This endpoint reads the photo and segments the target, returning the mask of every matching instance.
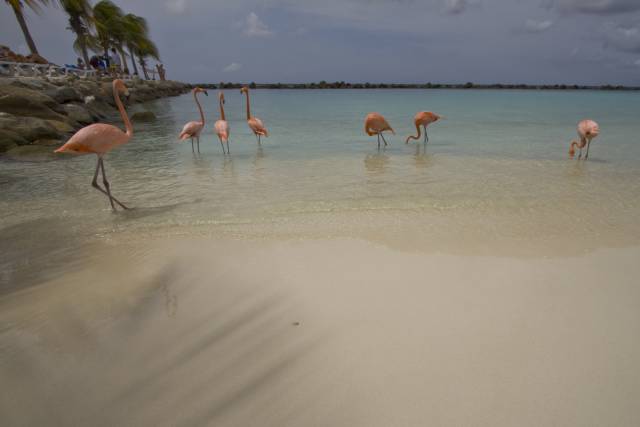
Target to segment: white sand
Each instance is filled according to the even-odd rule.
[[[404,426],[638,426],[640,417],[640,248],[604,250],[574,258],[528,259],[406,253],[356,240],[326,240],[295,242],[249,242],[199,240],[153,246],[105,249],[76,271],[24,291],[0,297],[0,411],[3,426],[26,425]]]

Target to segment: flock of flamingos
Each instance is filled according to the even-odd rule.
[[[128,142],[133,134],[133,128],[120,98],[120,92],[128,97],[129,93],[123,81],[116,78],[112,83],[114,99],[123,120],[126,130],[125,132],[113,125],[98,123],[87,126],[79,130],[61,147],[54,152],[59,153],[90,154],[97,154],[97,163],[92,182],[92,186],[107,196],[114,212],[117,204],[124,209],[130,209],[113,196],[105,172],[103,157],[114,148]],[[591,120],[583,120],[578,123],[577,132],[580,140],[571,142],[569,152],[570,157],[575,157],[575,148],[579,149],[579,158],[582,158],[582,149],[586,147],[585,159],[588,159],[590,141],[598,136],[600,131],[597,123]],[[200,113],[200,121],[192,121],[185,124],[179,136],[180,141],[190,139],[194,151],[194,139],[199,153],[199,141],[200,135],[205,125],[205,119],[202,108],[197,97],[198,92],[208,96],[207,90],[197,87],[192,92]],[[380,138],[387,145],[383,132],[388,131],[396,134],[384,117],[378,113],[370,113],[366,116],[364,129],[365,133],[370,136],[376,135],[378,140],[378,148],[380,148]],[[220,141],[224,153],[229,155],[229,140],[230,128],[224,114],[224,95],[221,91],[219,95],[220,119],[214,123],[215,131]],[[424,144],[428,141],[427,129],[428,125],[437,121],[443,117],[435,113],[423,111],[416,114],[414,120],[418,135],[407,137],[406,144],[411,140],[419,140],[421,136],[421,128],[424,129]],[[249,95],[249,87],[243,87],[240,92],[246,94],[246,106],[247,124],[256,137],[259,145],[262,136],[268,137],[268,131],[260,119],[251,115]],[[104,189],[98,183],[98,176],[101,172]]]

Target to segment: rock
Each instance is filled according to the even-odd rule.
[[[14,96],[24,98],[44,105],[50,108],[54,107],[57,103],[53,98],[41,92],[41,90],[45,85],[41,86],[33,81],[29,85],[35,88],[33,89],[26,87],[27,83],[30,80],[26,78],[16,78],[18,79],[13,79],[10,85],[0,85],[0,99],[5,96]]]
[[[62,157],[53,153],[54,148],[50,146],[26,145],[22,146],[17,146],[9,150],[5,154],[5,156],[13,160],[35,162],[49,161]]]
[[[113,111],[110,105],[100,99],[94,98],[92,99],[87,99],[85,102],[85,107],[95,120],[105,119],[107,112]]]
[[[60,106],[51,98],[39,92],[32,90],[8,85],[0,86],[0,112],[4,112],[19,116],[24,116],[37,117],[46,119],[65,120],[64,116],[54,111]]]
[[[47,124],[48,123],[55,128],[58,132],[63,134],[68,133],[73,133],[76,129],[68,123],[63,121],[51,120],[46,120]]]
[[[14,116],[7,114],[0,114],[0,130],[18,135],[23,141],[13,139],[17,145],[23,145],[36,140],[52,138],[56,139],[62,136],[60,131],[52,124],[43,119],[32,117],[26,117]]]
[[[74,87],[83,97],[90,96],[96,96],[100,90],[100,87],[96,81],[90,80],[79,80],[74,83]]]
[[[0,129],[0,153],[7,151],[13,148],[17,145],[22,145],[29,144],[27,140],[18,134],[9,130],[5,129]]]
[[[38,139],[40,140],[33,141],[32,145],[45,146],[56,147],[56,148],[63,145],[65,141],[57,139]]]
[[[132,114],[131,119],[132,121],[137,122],[151,122],[156,120],[157,118],[155,114],[153,112],[149,111],[144,111],[140,112],[136,112]]]
[[[51,96],[56,102],[64,104],[70,102],[83,102],[83,96],[77,90],[72,87],[66,86],[61,86],[50,92],[47,92],[47,95]]]
[[[64,105],[63,107],[67,116],[72,120],[81,124],[85,125],[93,123],[95,121],[93,117],[85,107],[81,105],[69,103]]]
[[[44,80],[39,78],[27,77],[16,77],[12,78],[2,79],[3,80],[7,80],[7,84],[18,87],[21,87],[29,89],[38,91],[42,91],[55,90],[56,86],[53,85]]]

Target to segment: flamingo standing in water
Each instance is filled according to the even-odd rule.
[[[179,136],[179,140],[183,141],[189,138],[191,139],[192,151],[195,152],[193,143],[195,138],[197,142],[198,152],[200,152],[199,145],[200,135],[203,129],[205,124],[205,120],[202,108],[197,98],[197,94],[201,92],[208,96],[207,91],[199,87],[195,87],[192,92],[200,113],[201,121],[192,121],[185,124]]]
[[[365,119],[365,123],[364,130],[366,134],[370,136],[377,135],[378,141],[378,150],[380,147],[380,138],[381,136],[386,147],[388,145],[386,140],[383,135],[383,131],[391,131],[395,135],[394,131],[383,116],[378,113],[373,112],[366,115]]]
[[[225,153],[225,150],[223,142],[227,144],[227,153],[230,154],[228,137],[229,139],[230,128],[227,121],[226,121],[223,104],[225,103],[224,93],[221,91],[219,95],[220,120],[216,121],[214,125],[215,130],[220,142],[223,149],[223,153]]]
[[[112,208],[115,212],[117,204],[124,209],[130,209],[111,194],[110,185],[107,179],[103,162],[103,156],[117,146],[127,143],[131,138],[133,134],[133,129],[118,93],[122,93],[128,98],[129,92],[122,80],[117,79],[112,82],[114,99],[123,120],[126,129],[126,133],[116,126],[100,123],[92,124],[81,129],[77,132],[61,147],[54,151],[57,153],[90,154],[97,154],[97,165],[91,185],[108,197]],[[101,170],[103,180],[104,188],[100,187],[97,181],[98,175]]]
[[[261,142],[261,136],[268,137],[268,132],[262,121],[258,118],[251,115],[250,109],[249,88],[245,86],[241,88],[241,93],[244,93],[246,96],[246,105],[247,121],[248,125],[253,132],[255,134],[259,145]]]
[[[421,127],[425,128],[424,129],[424,144],[429,140],[427,132],[427,127],[428,125],[437,121],[443,117],[432,112],[427,111],[417,112],[414,118],[414,123],[417,130],[417,136],[409,135],[406,140],[407,145],[410,139],[417,140],[421,137]]]
[[[575,146],[580,150],[578,158],[582,158],[582,149],[586,146],[587,148],[585,156],[585,159],[588,159],[589,149],[590,144],[591,140],[595,138],[599,135],[600,131],[599,126],[595,121],[591,120],[583,120],[578,123],[577,132],[580,138],[580,142],[575,141],[575,140],[571,142],[569,152],[570,157],[573,158],[575,154]]]

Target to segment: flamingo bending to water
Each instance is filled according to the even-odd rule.
[[[578,158],[582,158],[582,149],[586,146],[587,148],[585,156],[585,159],[588,159],[589,149],[590,144],[591,140],[595,138],[599,135],[600,131],[599,126],[595,121],[591,120],[583,120],[578,123],[577,130],[578,135],[580,138],[580,142],[576,141],[575,140],[571,142],[569,152],[570,157],[573,158],[575,154],[575,146],[580,150]]]
[[[424,144],[429,140],[427,132],[427,127],[428,125],[437,121],[443,117],[432,112],[427,111],[417,112],[414,118],[414,123],[417,130],[417,136],[409,135],[406,140],[407,145],[410,139],[417,140],[421,137],[421,127],[424,128]]]
[[[128,98],[129,92],[122,80],[117,79],[112,82],[114,99],[123,120],[126,129],[126,133],[116,126],[100,123],[92,124],[81,129],[77,132],[61,147],[54,151],[57,153],[90,154],[97,154],[97,165],[91,185],[108,197],[112,208],[115,212],[117,204],[124,209],[130,209],[111,194],[110,185],[107,179],[103,162],[103,156],[117,146],[127,143],[131,138],[133,134],[133,129],[118,93],[122,93]],[[101,170],[104,188],[100,187],[97,181],[98,175]]]
[[[185,124],[179,136],[179,140],[183,141],[189,138],[191,139],[192,151],[195,152],[193,143],[195,138],[197,142],[198,152],[200,152],[199,145],[200,135],[203,129],[205,124],[205,120],[202,108],[197,98],[197,93],[203,92],[207,97],[208,95],[206,90],[199,87],[195,87],[192,92],[200,113],[201,121],[192,121]]]
[[[221,119],[215,122],[214,127],[223,149],[223,153],[225,153],[225,150],[223,142],[227,144],[227,154],[230,154],[228,137],[229,139],[230,128],[227,121],[226,121],[223,104],[225,103],[224,93],[221,91],[219,94],[219,101],[220,115]]]
[[[246,96],[246,105],[247,121],[248,125],[253,132],[257,139],[259,145],[261,142],[261,136],[268,137],[268,132],[262,121],[258,118],[251,115],[250,109],[249,88],[245,86],[241,88],[241,93],[244,93]]]
[[[383,135],[383,131],[391,131],[395,135],[394,131],[383,116],[378,113],[373,112],[368,114],[365,118],[365,122],[364,129],[365,133],[370,136],[377,135],[378,139],[378,150],[380,147],[380,138],[381,136],[386,147],[388,145],[386,140]]]

